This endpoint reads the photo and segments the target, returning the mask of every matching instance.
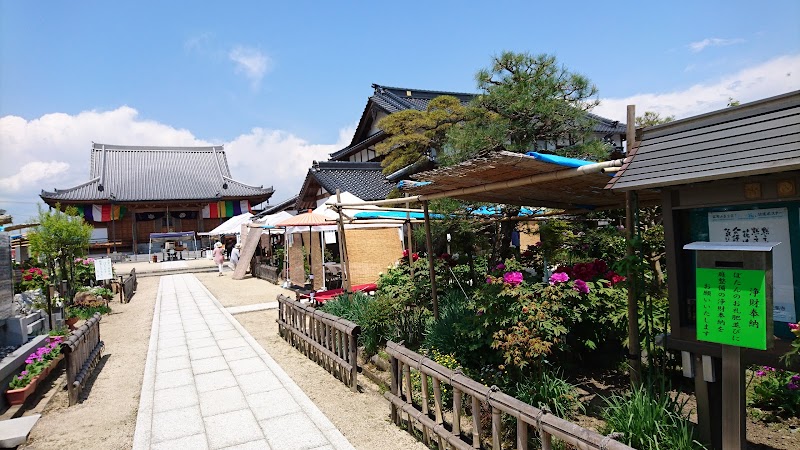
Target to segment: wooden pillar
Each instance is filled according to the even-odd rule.
[[[336,207],[339,215],[338,225],[339,229],[341,246],[342,274],[342,286],[345,292],[349,293],[351,289],[350,274],[349,259],[347,253],[347,249],[344,225],[344,219],[342,211],[340,207]],[[339,189],[336,189],[337,203],[341,203],[341,193]]]
[[[629,264],[628,277],[628,329],[629,349],[628,362],[630,366],[630,378],[632,387],[640,386],[641,380],[641,351],[639,339],[637,286],[639,275]],[[635,219],[637,212],[637,194],[633,191],[626,191],[626,224],[627,244],[626,255],[630,260],[635,254],[633,240],[636,235],[637,224]],[[627,105],[627,144],[628,154],[632,151],[635,145],[635,105]]]
[[[432,239],[430,227],[428,200],[423,201],[424,218],[426,238],[426,242],[432,293],[432,299],[434,320],[439,321],[439,314],[437,293],[436,278],[434,263],[434,256],[432,250]]]
[[[413,260],[412,230],[411,221],[411,217],[410,212],[407,211],[406,229],[407,241],[407,246],[406,246],[408,253],[407,257],[408,259],[411,277],[413,279],[414,275]],[[407,202],[405,203],[406,209],[410,209],[410,204]]]
[[[742,450],[746,448],[745,393],[745,386],[746,382],[744,368],[741,363],[741,347],[722,344],[722,448],[726,450]]]

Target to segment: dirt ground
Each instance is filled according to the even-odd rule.
[[[160,277],[139,277],[139,288],[129,304],[111,303],[113,312],[101,320],[101,337],[106,346],[102,360],[77,405],[67,408],[66,391],[59,390],[45,409],[42,417],[32,431],[27,443],[19,448],[27,450],[42,449],[128,449],[132,446],[155,301]],[[282,340],[277,333],[277,310],[240,314],[233,316],[241,323],[357,449],[364,450],[382,449],[421,450],[426,448],[407,433],[389,423],[389,405],[376,386],[364,377],[359,377],[359,393],[352,393],[349,388]],[[223,278],[212,272],[195,274],[225,307],[274,302],[279,293],[295,295],[268,282],[250,277],[240,281],[232,280],[228,271]]]
[[[121,304],[117,301],[111,303],[112,312],[102,318],[100,333],[106,347],[101,360],[78,403],[69,408],[66,391],[58,390],[29,436],[27,444],[19,448],[30,449],[127,449],[132,446],[144,369],[149,342],[154,306],[158,289],[159,277],[140,277],[138,284],[138,289],[130,303]]]

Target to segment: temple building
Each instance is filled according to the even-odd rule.
[[[116,251],[148,254],[151,233],[185,232],[199,232],[211,230],[229,218],[250,211],[252,207],[269,200],[274,189],[248,185],[232,178],[223,146],[197,147],[125,146],[94,143],[91,149],[89,179],[85,183],[69,188],[41,192],[40,196],[48,206],[76,206],[93,228],[92,243],[94,251],[104,248]],[[195,244],[185,241],[186,246]]]

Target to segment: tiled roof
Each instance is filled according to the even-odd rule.
[[[296,194],[295,196],[273,205],[268,206],[263,210],[259,213],[253,216],[253,219],[257,219],[283,211],[293,209],[297,201],[298,197]]]
[[[332,194],[338,189],[342,192],[349,192],[363,200],[374,200],[385,199],[395,186],[382,174],[381,163],[373,162],[326,161],[328,162],[315,162],[309,171],[298,199],[298,204],[302,203],[307,193],[316,191],[312,185],[317,184],[328,192]]]
[[[204,147],[154,147],[93,144],[90,161],[90,180],[77,186],[66,189],[57,189],[53,192],[42,191],[40,195],[45,201],[111,201],[120,202],[174,200],[200,200],[242,198],[264,201],[272,195],[274,189],[247,185],[232,178],[222,146]]]

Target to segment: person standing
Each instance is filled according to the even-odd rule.
[[[223,276],[224,250],[223,244],[220,242],[216,242],[214,247],[213,254],[213,259],[215,263],[218,267],[219,272],[218,276]]]
[[[240,255],[241,243],[236,243],[232,251],[229,259],[233,270],[235,271],[237,265],[240,258]]]

